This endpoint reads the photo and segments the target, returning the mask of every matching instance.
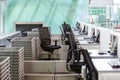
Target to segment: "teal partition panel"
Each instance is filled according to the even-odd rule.
[[[52,35],[53,34],[59,34],[60,32],[59,26],[61,26],[61,24],[65,21],[70,24],[71,24],[71,27],[74,27],[76,23],[76,21],[82,21],[87,22],[88,20],[88,9],[87,4],[88,6],[87,0],[12,0],[9,5],[8,7],[7,5],[7,10],[5,14],[5,28],[6,32],[13,32],[14,30],[14,22],[44,22],[45,27],[46,26],[50,26],[51,28]]]

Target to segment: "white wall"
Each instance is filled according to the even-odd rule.
[[[114,0],[91,0],[89,7],[102,7],[111,6],[113,1]]]

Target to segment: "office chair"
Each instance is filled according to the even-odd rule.
[[[68,40],[66,39],[67,37],[67,32],[73,31],[71,29],[71,27],[69,23],[68,25],[65,21],[62,25],[63,32],[64,32],[65,39],[64,43],[65,41],[65,45],[68,45]]]
[[[67,56],[67,61],[66,59],[67,64],[66,67],[68,71],[72,71],[79,74],[78,79],[79,80],[82,78],[80,74],[81,74],[81,70],[83,65],[84,65],[84,62],[80,61],[80,53],[79,52],[81,51],[77,50],[75,42],[73,38],[71,37],[73,37],[71,32],[68,32],[67,35],[68,35],[69,47],[69,48]]]
[[[98,80],[98,72],[95,67],[88,52],[86,49],[82,49],[81,52],[82,50],[82,55],[83,55],[86,66],[86,73],[85,71],[86,75],[86,80]]]
[[[65,21],[63,25],[62,23],[62,27],[65,34],[65,37],[67,37],[67,32],[72,31],[71,28],[70,24],[67,24]]]
[[[51,58],[51,55],[52,53],[53,54],[54,50],[59,49],[62,47],[58,45],[57,44],[57,40],[55,41],[55,45],[51,45],[51,40],[50,33],[48,27],[41,27],[43,28],[39,28],[40,44],[41,48],[45,51],[50,52],[51,54],[48,54],[48,58],[46,59],[42,59],[45,60],[60,60],[57,58]]]
[[[64,44],[65,38],[65,34],[61,26],[59,26],[61,33],[61,38],[62,44]]]

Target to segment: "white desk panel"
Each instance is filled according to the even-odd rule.
[[[93,58],[117,58],[117,56],[111,55],[106,51],[102,51],[107,53],[105,54],[99,54],[99,50],[88,50],[89,53],[90,51],[90,56]]]
[[[117,58],[115,59],[111,58],[113,59],[108,58],[110,59],[92,59],[93,63],[98,71],[99,79],[100,80],[120,80],[120,68],[113,68],[111,67],[113,66],[109,65],[109,61],[114,60],[118,59]]]

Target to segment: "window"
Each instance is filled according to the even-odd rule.
[[[120,0],[113,0],[113,4],[120,4]]]

